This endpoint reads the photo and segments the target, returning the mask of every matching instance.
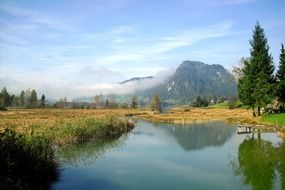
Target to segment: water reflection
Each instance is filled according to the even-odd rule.
[[[253,135],[248,137],[239,145],[238,154],[238,158],[237,162],[233,162],[234,171],[237,176],[241,176],[244,184],[251,186],[255,190],[261,190],[278,189],[280,188],[285,189],[285,147],[284,142],[276,144],[262,139],[260,134],[256,137]],[[276,176],[280,176],[281,183],[281,187],[275,187],[280,185],[279,179],[280,178]]]
[[[63,165],[67,165],[75,167],[85,165],[90,165],[94,163],[97,158],[113,148],[123,146],[124,141],[127,137],[127,135],[123,135],[119,138],[114,138],[102,140],[95,140],[83,143],[76,143],[68,145],[69,146],[62,147],[57,150],[57,154],[60,161]]]
[[[227,126],[225,123],[219,122],[212,122],[211,124],[207,123],[203,123],[187,125],[183,126],[183,125],[173,127],[175,126],[170,126],[165,128],[168,132],[168,133],[174,137],[183,150],[189,151],[194,150],[198,150],[211,146],[220,146],[224,144],[226,142],[235,134],[236,130],[235,128]]]

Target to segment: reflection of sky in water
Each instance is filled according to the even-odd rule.
[[[233,174],[232,167],[229,162],[237,157],[239,144],[243,141],[246,135],[236,135],[236,129],[219,122],[208,124],[199,124],[187,126],[177,125],[177,126],[155,125],[145,122],[139,122],[137,126],[118,147],[112,147],[99,156],[96,160],[86,165],[82,164],[77,167],[69,167],[63,170],[61,181],[56,184],[55,189],[150,189],[250,189],[243,185],[241,180]],[[275,134],[262,134],[262,138],[264,138],[278,142]]]

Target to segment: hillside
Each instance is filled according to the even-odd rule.
[[[164,101],[172,102],[177,103],[187,103],[193,99],[198,96],[207,96],[228,97],[237,95],[237,86],[236,82],[234,78],[223,66],[215,64],[216,65],[209,65],[201,62],[195,61],[184,61],[176,70],[176,72],[165,82],[153,88],[143,91],[137,93],[140,95],[149,97],[155,94],[159,94]]]

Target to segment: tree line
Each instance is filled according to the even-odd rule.
[[[25,92],[23,89],[19,95],[11,94],[8,92],[6,87],[5,87],[1,90],[0,95],[0,108],[10,107],[25,108],[44,108],[46,105],[46,99],[44,94],[42,94],[41,99],[38,99],[38,96],[36,90],[27,89]]]
[[[43,93],[39,100],[36,90],[27,89],[25,92],[23,89],[19,95],[10,94],[5,86],[0,93],[0,109],[6,109],[7,107],[22,108],[43,108],[47,107],[52,108],[70,108],[79,109],[77,108],[84,109],[115,109],[119,108],[128,109],[128,108],[135,109],[139,107],[140,102],[137,96],[133,96],[130,101],[130,103],[117,103],[115,96],[111,95],[106,98],[101,94],[95,96],[92,102],[83,102],[67,101],[66,97],[60,99],[54,103],[47,104],[46,98]],[[161,112],[161,101],[159,96],[153,96],[150,100],[148,106],[154,111]]]
[[[281,50],[280,55],[279,66],[276,73],[274,74],[275,67],[273,63],[273,58],[269,51],[269,45],[268,45],[264,30],[258,21],[253,31],[252,39],[250,41],[251,48],[250,51],[250,58],[242,58],[241,65],[234,70],[238,77],[238,92],[240,100],[246,105],[250,106],[252,108],[253,116],[261,115],[262,109],[266,109],[271,104],[276,103],[279,111],[284,111],[285,93],[285,55],[284,46],[285,45],[281,44]]]

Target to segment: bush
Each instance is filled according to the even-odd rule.
[[[192,106],[195,107],[207,107],[209,104],[209,102],[206,97],[201,97],[200,96],[196,97],[196,99],[192,102]]]
[[[228,103],[229,110],[230,109],[232,109],[236,108],[237,101],[238,101],[237,97],[230,97]]]
[[[7,108],[3,107],[0,106],[0,111],[7,111]]]

